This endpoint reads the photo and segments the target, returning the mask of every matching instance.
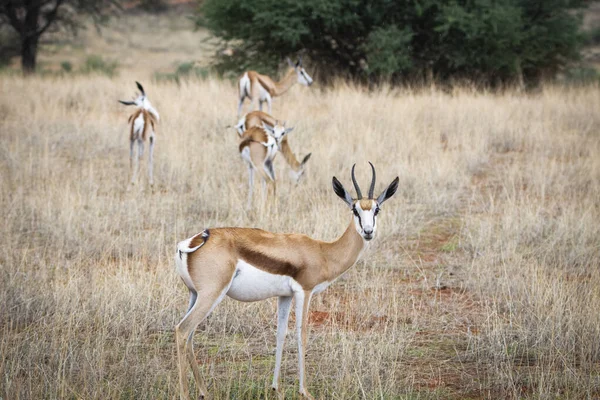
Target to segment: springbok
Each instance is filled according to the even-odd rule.
[[[236,227],[208,229],[178,243],[175,258],[177,271],[189,290],[190,296],[188,311],[174,330],[177,348],[181,399],[189,399],[187,374],[189,362],[202,399],[207,393],[193,352],[193,334],[198,325],[210,314],[226,295],[238,301],[253,302],[278,296],[278,311],[275,366],[272,387],[277,392],[283,348],[292,298],[295,299],[296,327],[298,340],[299,392],[304,397],[312,399],[305,386],[305,353],[308,330],[309,305],[312,296],[321,292],[356,263],[366,245],[374,238],[376,230],[376,218],[383,203],[396,193],[399,180],[397,176],[377,198],[373,197],[375,186],[375,169],[371,163],[372,177],[367,199],[363,197],[352,168],[352,180],[358,197],[354,200],[335,176],[332,180],[333,190],[348,206],[352,213],[352,219],[342,236],[333,242],[324,242],[299,234],[272,233],[258,229]]]
[[[291,177],[297,185],[303,176],[305,169],[305,165],[311,155],[310,152],[300,163],[293,152],[289,144],[287,134],[291,132],[294,128],[285,128],[286,123],[284,121],[282,126],[279,126],[279,120],[264,112],[260,111],[254,111],[245,115],[238,123],[235,127],[242,140],[246,137],[245,132],[254,127],[262,127],[267,129],[267,133],[271,134],[277,143],[279,151],[282,153],[286,162],[291,168]]]
[[[306,86],[310,86],[314,80],[307,74],[302,65],[302,60],[301,56],[294,65],[288,57],[287,61],[290,67],[282,80],[277,82],[268,76],[260,74],[255,71],[248,71],[244,73],[238,82],[239,93],[238,118],[240,117],[244,100],[247,96],[251,102],[251,107],[257,102],[261,111],[263,102],[267,102],[269,115],[271,112],[272,104],[272,97],[276,97],[280,96],[290,89],[296,82]]]
[[[119,102],[127,106],[134,105],[139,108],[129,117],[128,121],[131,125],[130,130],[130,164],[131,184],[134,185],[137,178],[137,171],[139,168],[139,160],[142,156],[144,151],[144,142],[148,137],[149,141],[148,168],[149,182],[152,187],[153,183],[153,153],[155,142],[155,126],[160,119],[158,112],[154,108],[147,97],[141,84],[136,81],[136,84],[141,93],[131,101],[125,101],[119,100]],[[138,152],[134,158],[134,145],[137,141],[138,147]]]

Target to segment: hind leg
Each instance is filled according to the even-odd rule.
[[[198,290],[196,296],[191,296],[190,301],[191,307],[180,323],[175,327],[175,336],[177,348],[180,390],[180,398],[183,400],[190,400],[187,374],[187,368],[189,363],[192,367],[195,381],[200,393],[199,398],[203,399],[206,395],[206,387],[201,377],[193,352],[193,346],[192,341],[193,333],[197,327],[214,309],[224,298],[230,285],[230,283],[220,290],[213,288]],[[191,300],[195,297],[193,304]]]
[[[243,106],[243,101],[244,103],[245,96],[241,96],[239,100],[238,107],[238,115],[237,113],[238,118],[240,117]]]
[[[252,204],[253,193],[254,175],[254,170],[253,166],[249,164],[249,186],[248,193],[247,208],[251,210]]]
[[[198,364],[195,358],[193,347],[193,335],[196,330],[192,330],[188,336],[186,352],[187,353],[188,361],[191,365],[194,378],[196,382],[203,382],[199,371]],[[197,292],[190,290],[190,299],[189,303],[188,312],[192,309],[197,299]],[[199,390],[203,392],[204,388],[201,388]]]
[[[154,186],[153,173],[153,157],[154,145],[155,145],[154,141],[155,139],[153,135],[151,135],[149,139],[149,145],[148,164],[148,168],[149,182],[150,186]]]

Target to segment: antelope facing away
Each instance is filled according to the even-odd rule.
[[[126,106],[135,105],[138,109],[129,117],[128,121],[131,125],[130,130],[130,165],[131,185],[135,184],[139,167],[139,161],[143,154],[144,150],[144,141],[148,138],[149,142],[148,167],[149,183],[153,186],[153,154],[155,142],[155,126],[160,119],[158,112],[154,109],[146,95],[142,85],[136,81],[136,84],[141,93],[132,101],[118,101]],[[138,146],[137,156],[135,155],[135,142]]]
[[[260,74],[255,71],[246,71],[238,81],[239,94],[238,117],[240,117],[244,100],[247,96],[252,103],[251,109],[256,109],[255,105],[256,101],[261,111],[263,102],[267,102],[269,115],[271,112],[272,102],[272,98],[280,96],[290,89],[296,82],[306,86],[310,86],[314,80],[307,74],[302,65],[301,56],[294,65],[288,57],[287,61],[290,67],[281,81],[276,82],[268,76]]]
[[[398,186],[398,177],[375,199],[374,194],[376,175],[372,164],[372,179],[367,198],[363,198],[352,168],[352,180],[358,196],[354,199],[336,178],[332,178],[333,190],[347,205],[352,213],[348,226],[342,236],[332,242],[324,242],[299,234],[272,233],[258,229],[232,227],[209,229],[178,243],[175,258],[177,271],[191,294],[187,313],[175,329],[180,383],[180,399],[189,399],[187,372],[189,362],[202,399],[207,393],[193,352],[193,334],[196,328],[226,296],[245,302],[259,301],[274,297],[278,297],[278,310],[275,367],[272,388],[277,391],[284,342],[292,300],[295,299],[296,326],[298,345],[299,392],[304,397],[312,399],[305,386],[305,352],[307,339],[309,307],[312,296],[321,292],[356,263],[367,243],[374,238],[376,230],[376,219],[384,202],[396,193]]]
[[[291,174],[297,185],[304,174],[306,164],[310,158],[311,153],[307,154],[301,162],[297,160],[288,143],[287,136],[294,128],[285,128],[285,122],[281,124],[271,116],[261,111],[255,111],[246,115],[235,127],[242,138],[239,147],[240,155],[248,165],[249,177],[249,186],[247,207],[250,208],[252,204],[254,176],[255,171],[260,175],[263,185],[269,185],[269,192],[274,195],[276,187],[276,181],[273,163],[275,157],[279,151],[283,153],[285,160],[292,169]]]

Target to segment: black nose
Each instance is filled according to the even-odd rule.
[[[364,230],[364,233],[367,235],[371,235],[373,232],[373,230]]]

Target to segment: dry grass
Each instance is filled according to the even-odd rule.
[[[293,231],[331,240],[344,230],[350,214],[330,188],[333,174],[349,185],[350,166],[357,162],[360,182],[368,182],[367,160],[373,161],[378,171],[378,190],[399,174],[400,193],[386,204],[380,216],[378,236],[357,266],[313,301],[308,356],[308,386],[315,396],[330,399],[597,398],[600,394],[600,273],[598,269],[600,248],[600,98],[598,87],[575,89],[548,88],[535,95],[474,93],[461,89],[453,93],[380,91],[368,93],[342,84],[331,90],[296,88],[274,103],[274,114],[288,119],[296,128],[289,140],[297,153],[313,152],[306,181],[293,188],[281,159],[276,166],[280,181],[276,210],[244,211],[247,173],[237,153],[236,133],[224,127],[235,121],[235,89],[226,83],[215,81],[144,85],[162,117],[156,149],[154,194],[144,182],[128,193],[127,111],[115,100],[132,95],[133,77],[111,81],[97,76],[62,81],[0,77],[0,235],[0,397],[5,399],[54,398],[176,398],[178,392],[173,329],[187,306],[187,291],[175,273],[172,258],[176,242],[210,226],[254,226],[280,232]],[[197,356],[212,384],[210,391],[214,398],[256,399],[267,394],[274,362],[276,300],[247,304],[225,300],[195,336]],[[283,380],[289,398],[296,398],[296,345],[292,327],[284,351]]]

